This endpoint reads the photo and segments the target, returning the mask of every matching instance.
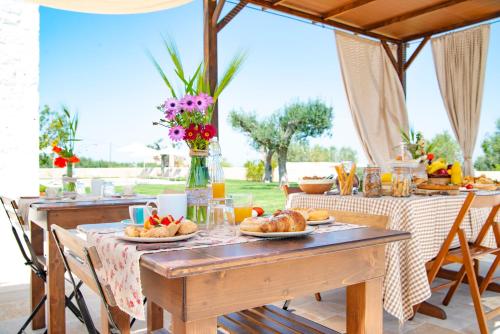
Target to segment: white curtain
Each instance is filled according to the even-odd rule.
[[[127,14],[142,13],[158,11],[175,7],[191,2],[193,0],[27,0],[40,5],[64,10],[89,13],[106,14]]]
[[[483,25],[478,27],[437,37],[432,39],[432,48],[436,72],[443,101],[454,132],[462,151],[464,159],[464,171],[466,175],[473,175],[472,156],[476,142],[480,118],[484,80],[489,38],[489,25]]]
[[[342,32],[336,31],[336,44],[346,93],[355,128],[360,139],[365,153],[370,163],[374,163],[381,166],[386,165],[389,160],[393,158],[393,148],[401,142],[400,129],[408,130],[408,120],[403,89],[396,71],[384,49],[381,43]],[[395,48],[392,48],[393,54],[395,54]]]

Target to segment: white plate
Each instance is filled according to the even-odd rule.
[[[125,219],[121,221],[121,223],[127,226],[133,226],[142,227],[145,225],[143,224],[138,224],[132,223],[134,222],[130,219]]]
[[[315,226],[316,225],[329,224],[335,222],[335,218],[332,216],[329,217],[329,218],[325,220],[311,221],[306,221],[307,225]]]
[[[126,236],[124,232],[120,232],[116,234],[115,235],[117,239],[127,241],[133,242],[148,243],[154,243],[171,242],[180,241],[192,238],[193,237],[199,232],[197,231],[190,234],[171,237],[157,238],[133,237]]]
[[[244,231],[240,230],[241,234],[246,235],[259,237],[268,238],[281,238],[298,237],[307,235],[311,233],[315,230],[315,228],[311,226],[306,226],[306,228],[304,231],[296,232],[271,232],[267,233],[259,232],[254,232]]]

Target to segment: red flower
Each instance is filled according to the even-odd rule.
[[[209,140],[212,138],[216,135],[216,130],[212,125],[208,124],[204,126],[202,132],[201,131],[201,135],[205,140]]]
[[[432,161],[434,158],[434,154],[432,153],[428,153],[427,156],[427,160]]]
[[[187,140],[192,141],[196,139],[199,133],[198,126],[194,124],[192,124],[185,130],[185,134],[184,139]]]
[[[62,150],[63,149],[57,146],[53,146],[52,152],[53,151],[55,153],[59,154]]]
[[[66,167],[67,161],[62,157],[56,157],[54,161],[54,165],[57,167],[62,168]]]
[[[68,160],[69,162],[74,163],[79,163],[80,161],[80,159],[76,156],[72,155],[74,156],[71,156]]]

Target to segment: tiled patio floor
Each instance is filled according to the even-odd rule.
[[[467,286],[462,286],[454,298],[450,306],[444,308],[448,315],[448,320],[444,321],[428,317],[420,314],[412,321],[400,326],[396,319],[386,314],[384,318],[384,332],[389,334],[398,333],[427,334],[478,333],[474,312]],[[341,332],[345,332],[345,321],[344,312],[345,290],[341,289],[323,293],[323,302],[318,302],[311,296],[300,298],[293,301],[290,307],[297,313]],[[29,290],[27,285],[15,286],[0,288],[0,333],[16,333],[19,327],[27,316],[29,306],[28,302]],[[86,332],[84,327],[69,311],[67,315],[68,327],[68,333],[77,334]],[[97,297],[85,289],[84,293],[97,325],[99,314],[99,305]],[[488,291],[483,297],[483,302],[488,308],[500,306],[500,295]],[[500,333],[500,319],[489,322],[491,333]],[[133,333],[145,333],[145,322],[137,322],[133,328]],[[444,295],[444,291],[433,296],[432,301],[438,304]],[[165,325],[169,324],[169,316],[165,313]],[[43,333],[43,331],[34,331],[28,330],[27,333]]]

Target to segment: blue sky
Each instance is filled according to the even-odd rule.
[[[113,160],[137,161],[142,159],[120,152],[119,148],[134,143],[147,144],[167,135],[165,129],[153,127],[150,123],[160,116],[155,107],[168,96],[168,91],[146,55],[146,50],[150,50],[166,67],[169,62],[160,35],[170,35],[177,43],[187,70],[194,71],[203,54],[202,1],[196,0],[188,5],[160,12],[135,15],[97,15],[74,13],[41,7],[40,50],[40,103],[56,107],[64,103],[80,113],[80,136],[84,141],[77,150],[81,155],[107,159],[111,148]],[[334,108],[333,136],[311,140],[322,145],[350,146],[358,150],[362,163],[364,159],[351,119],[343,86],[335,45],[334,34],[331,30],[245,8],[219,35],[219,65],[221,71],[236,52],[243,50],[248,53],[248,58],[238,76],[220,98],[221,144],[224,156],[235,165],[242,165],[246,160],[259,158],[259,154],[249,147],[247,139],[241,134],[232,130],[226,121],[229,111],[235,109],[255,112],[263,117],[292,101],[319,98]],[[428,138],[444,130],[451,130],[437,84],[430,46],[428,44],[407,71],[407,105],[411,124]],[[486,134],[494,131],[496,118],[500,118],[500,22],[491,26],[490,43],[479,135],[474,157],[481,154],[480,143]],[[226,11],[234,5],[228,3]],[[413,43],[410,51],[417,47]]]

